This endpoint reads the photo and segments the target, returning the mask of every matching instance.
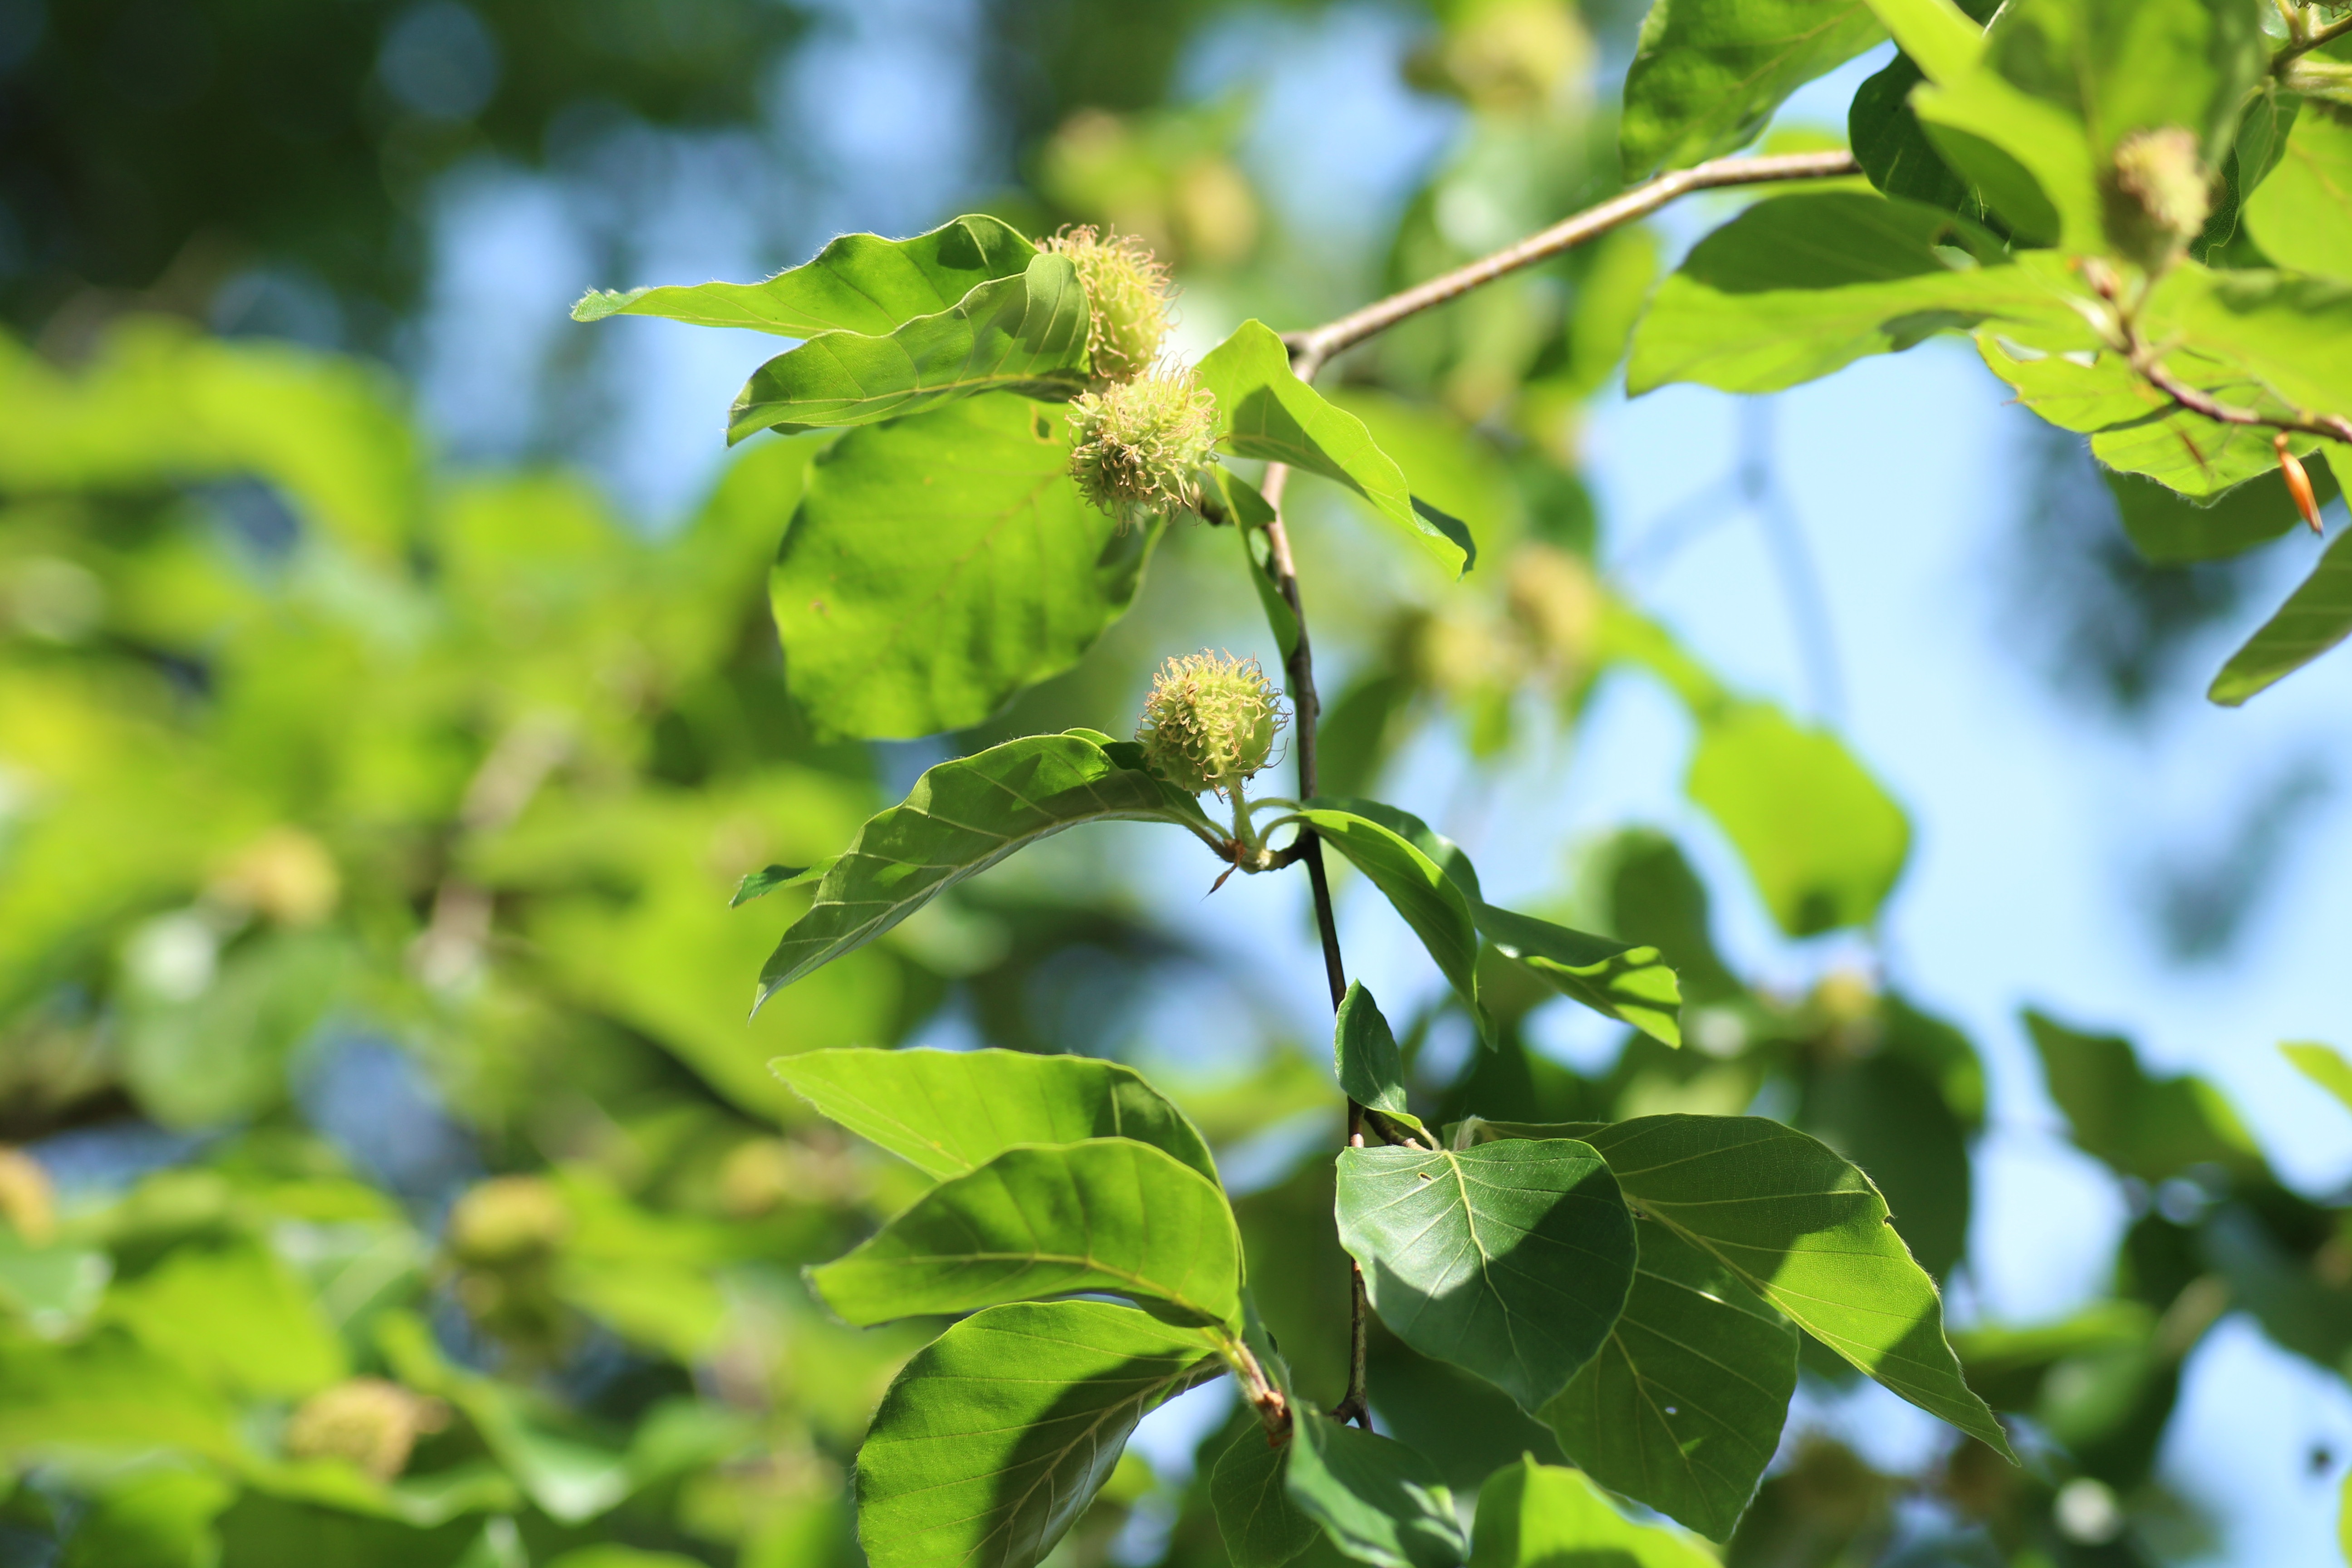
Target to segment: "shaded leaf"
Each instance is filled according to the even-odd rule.
[[[907,1316],[969,1311],[990,1305],[1081,1291],[1113,1291],[1163,1304],[1198,1321],[1223,1325],[1239,1320],[1240,1245],[1230,1208],[1219,1188],[1160,1149],[1122,1138],[1098,1138],[1066,1144],[1011,1148],[972,1172],[946,1180],[844,1258],[809,1270],[809,1279],[829,1306],[849,1323],[868,1325]]]
[[[1626,77],[1620,139],[1623,172],[1630,181],[1664,167],[1679,168],[1738,149],[1755,138],[1791,91],[1884,40],[1885,32],[1864,0],[1655,0],[1645,20]]]
[[[1478,940],[1466,895],[1438,864],[1395,830],[1353,812],[1310,805],[1297,818],[1315,829],[1323,841],[1342,854],[1381,890],[1418,937],[1467,1007],[1485,1038],[1492,1040],[1492,1025],[1477,997],[1476,963]]]
[[[1388,1328],[1420,1352],[1457,1364],[1492,1382],[1530,1412],[1544,1406],[1596,1352],[1624,1301],[1636,1260],[1633,1222],[1604,1163],[1588,1145],[1567,1140],[1510,1140],[1458,1152],[1393,1147],[1345,1149],[1340,1152],[1337,1210],[1342,1245],[1360,1264],[1372,1304]]]
[[[1074,733],[1025,737],[929,769],[901,804],[871,818],[820,881],[812,906],[785,933],[761,975],[761,1001],[821,965],[881,935],[947,888],[1045,837],[1081,823],[1113,820],[1158,820],[1189,827],[1213,845],[1219,838],[1194,800],[1139,768],[1119,765],[1097,740]]]
[[[1624,1308],[1597,1355],[1540,1414],[1554,1428],[1568,1457],[1602,1484],[1717,1541],[1728,1539],[1776,1450],[1797,1378],[1799,1338],[1795,1329],[1719,1262],[1653,1219],[1638,1222],[1639,1263]]]
[[[822,732],[871,738],[907,738],[977,724],[1024,689],[1070,668],[1131,602],[1159,530],[1128,530],[1085,500],[1068,477],[1069,435],[1060,409],[1009,396],[985,396],[848,434],[819,455],[771,574],[771,600],[793,693]]]
[[[1888,1219],[1885,1203],[1862,1173],[1812,1138],[1764,1118],[1662,1115],[1616,1123],[1584,1135],[1607,1161],[1635,1211],[1664,1225],[1728,1268],[1736,1277],[1822,1343],[1898,1394],[2011,1457],[2006,1437],[1981,1400],[1967,1388],[1943,1331],[1940,1300],[1933,1279],[1913,1260]]]
[[[1205,1337],[1117,1304],[1075,1301],[999,1306],[964,1319],[916,1355],[892,1381],[859,1451],[856,1473],[859,1538],[873,1568],[933,1568],[944,1564],[1022,1568],[1040,1561],[1083,1512],[1109,1476],[1139,1419],[1168,1399],[1224,1370]]]
[[[775,1074],[824,1115],[941,1179],[969,1173],[1015,1144],[1074,1143],[1092,1138],[1127,1138],[1157,1147],[1213,1182],[1217,1174],[1209,1151],[1190,1121],[1131,1068],[1101,1059],[991,1048],[976,1050],[843,1048],[811,1051],[773,1061]]]
[[[2208,698],[2216,704],[2235,707],[2330,650],[2352,633],[2352,549],[2347,546],[2349,531],[2332,542],[2311,573],[2273,616],[2229,660],[2209,686]]]
[[[1401,837],[1443,871],[1446,877],[1474,905],[1482,894],[1475,866],[1460,846],[1432,829],[1423,819],[1400,808],[1376,800],[1320,795],[1307,803],[1311,806],[1341,810],[1374,822]]]
[[[949,310],[982,282],[1020,274],[1036,251],[1034,245],[1001,220],[983,215],[968,215],[911,239],[891,240],[869,234],[844,235],[828,243],[811,261],[755,284],[710,283],[588,293],[572,308],[574,321],[591,321],[619,314],[654,316],[705,326],[743,328],[802,339],[836,330],[880,336],[914,319]]]
[[[2146,1072],[2126,1039],[2075,1030],[2031,1009],[2023,1016],[2042,1066],[2050,1094],[2068,1121],[2074,1143],[2119,1172],[2154,1184],[2204,1163],[2246,1173],[2260,1168],[2259,1149],[2221,1092],[2202,1078],[2186,1075],[2156,1079]]]
[[[1988,213],[1981,195],[1948,164],[1927,137],[1908,102],[1910,93],[1926,77],[1909,56],[1900,54],[1859,87],[1848,110],[1848,134],[1855,157],[1874,186],[1885,195],[1952,211],[1981,223]]]
[[[1496,950],[1525,965],[1566,995],[1603,1015],[1619,1019],[1669,1046],[1680,1047],[1679,989],[1676,976],[1655,947],[1618,942],[1478,901],[1473,904],[1474,922]]]
[[[732,909],[780,889],[798,885],[805,881],[820,879],[832,863],[827,860],[808,867],[791,867],[772,864],[743,876],[728,905]]]
[[[1070,396],[1084,387],[1089,306],[1069,258],[1038,253],[1021,275],[983,283],[946,311],[908,321],[886,336],[840,331],[821,333],[762,365],[748,381],[729,414],[730,444],[767,428],[791,433],[825,426],[857,426],[908,416],[979,393],[1003,391],[1044,397]]]
[[[1370,993],[1359,982],[1351,982],[1337,1013],[1334,1037],[1335,1068],[1342,1091],[1357,1103],[1380,1111],[1416,1131],[1423,1124],[1408,1110],[1402,1057],[1391,1030]]]
[[[1268,627],[1286,664],[1297,652],[1299,637],[1298,618],[1275,578],[1270,557],[1260,558],[1260,543],[1266,536],[1255,528],[1244,527],[1237,530],[1252,584]],[[1216,471],[1222,474],[1227,471],[1220,465]]]
[[[2125,531],[2141,556],[2153,563],[2168,565],[2226,557],[2277,537],[2298,525],[2302,519],[2275,464],[2259,475],[2200,502],[2145,476],[2106,471],[2102,475],[2116,500]],[[2324,506],[2339,493],[2335,474],[2324,457],[2315,453],[2304,461],[2318,503]]]
[[[1197,377],[1217,398],[1221,445],[1237,455],[1279,462],[1328,478],[1350,489],[1456,574],[1467,571],[1475,559],[1475,547],[1415,510],[1402,470],[1374,442],[1360,418],[1332,405],[1292,373],[1286,350],[1273,331],[1255,320],[1247,321],[1198,363]]]
[[[1312,1546],[1322,1533],[1318,1523],[1291,1500],[1284,1481],[1291,1443],[1273,1444],[1261,1424],[1252,1421],[1216,1458],[1209,1481],[1210,1500],[1221,1535],[1234,1568],[1279,1568]]]
[[[1285,1485],[1290,1497],[1301,1510],[1318,1522],[1342,1553],[1379,1568],[1458,1568],[1470,1548],[1457,1519],[1451,1493],[1428,1461],[1401,1443],[1356,1427],[1343,1426],[1302,1405],[1296,1411]]]
[[[1713,1568],[1717,1558],[1694,1542],[1664,1526],[1633,1523],[1618,1512],[1591,1480],[1576,1470],[1538,1464],[1530,1456],[1494,1475],[1480,1490],[1470,1568]]]
[[[2352,277],[2352,123],[2342,110],[2313,102],[2297,114],[2273,169],[2243,205],[2245,222],[2265,255],[2282,267],[2340,278]]]

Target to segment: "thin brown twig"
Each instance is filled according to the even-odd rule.
[[[1285,335],[1296,374],[1309,382],[1329,358],[1419,312],[1451,300],[1487,282],[1572,248],[1623,225],[1655,212],[1682,196],[1699,190],[1841,177],[1862,172],[1850,152],[1837,151],[1718,159],[1654,177],[1501,250],[1310,330]]]

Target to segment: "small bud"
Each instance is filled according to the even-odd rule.
[[[2302,518],[2315,534],[2324,535],[2325,531],[2315,490],[2306,470],[2290,447],[2288,436],[2281,430],[2273,437],[2274,450],[2279,460],[2283,480]]]
[[[1192,795],[1210,790],[1229,797],[1265,765],[1286,717],[1277,696],[1256,660],[1206,653],[1169,659],[1156,675],[1136,737],[1151,771]]]
[[[1121,526],[1146,526],[1180,510],[1196,510],[1201,500],[1196,471],[1213,457],[1216,421],[1214,395],[1198,385],[1191,371],[1176,369],[1083,394],[1070,403],[1066,416],[1076,440],[1069,470],[1090,503],[1119,519]]]
[[[570,1229],[570,1215],[560,1194],[543,1179],[530,1175],[493,1178],[471,1188],[457,1200],[449,1215],[446,1236],[448,1250],[466,1263],[491,1267],[525,1261],[552,1252]]]
[[[334,1384],[310,1396],[297,1409],[285,1430],[284,1446],[289,1457],[298,1459],[341,1458],[381,1481],[390,1481],[404,1470],[416,1436],[446,1426],[448,1413],[443,1404],[382,1379],[362,1376]]]
[[[1044,250],[1066,255],[1074,265],[1089,305],[1088,353],[1094,375],[1101,381],[1124,382],[1140,375],[1154,363],[1170,325],[1171,288],[1166,268],[1137,236],[1099,235],[1092,226],[1081,226],[1050,236],[1041,242]]]
[[[2200,232],[2211,210],[2211,182],[2194,132],[2176,126],[2134,132],[2119,142],[2113,158],[2109,228],[2126,247],[2151,260],[2169,257]]]

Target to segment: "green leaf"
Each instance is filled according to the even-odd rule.
[[[2276,464],[2253,479],[2200,501],[2145,476],[2106,471],[2102,475],[2116,500],[2126,532],[2142,557],[2155,564],[2172,565],[2232,555],[2275,538],[2299,525],[2302,520]],[[2304,464],[2318,501],[2324,506],[2339,493],[2335,475],[2324,457],[2315,453]]]
[[[823,733],[866,738],[905,738],[976,725],[1024,689],[1070,668],[1131,602],[1159,530],[1123,530],[1116,520],[1087,503],[1068,478],[1069,436],[1060,410],[1012,396],[987,396],[848,434],[819,456],[772,572],[771,598],[793,692]]]
[[[1942,207],[1851,192],[1796,194],[1758,203],[1701,241],[1660,287],[1634,336],[1627,374],[1629,393],[1636,395],[1672,382],[1690,381],[1734,392],[1770,392],[1818,378],[1867,354],[1902,352],[1940,331],[1969,331],[1988,321],[2061,337],[2061,347],[2092,346],[2082,324],[2041,279],[2003,260],[1999,242],[1982,229]]]
[[[713,283],[589,292],[573,308],[573,320],[590,322],[617,314],[653,316],[705,326],[743,328],[801,339],[837,331],[881,336],[919,317],[946,311],[982,283],[1020,274],[1036,251],[1034,245],[999,219],[971,214],[910,239],[891,240],[869,234],[845,235],[833,240],[812,260],[756,284]]]
[[[1654,0],[1626,77],[1620,139],[1624,176],[1638,180],[1663,167],[1679,168],[1733,151],[1755,139],[1789,93],[1881,42],[1886,34],[1864,0]]]
[[[1205,1337],[1118,1305],[1076,1301],[994,1307],[955,1324],[906,1364],[885,1394],[856,1459],[856,1477],[859,1538],[872,1568],[938,1568],[944,1564],[1023,1568],[1040,1561],[1079,1517],[1108,1478],[1139,1419],[1158,1405],[1224,1370]]]
[[[2326,1045],[2313,1042],[2290,1042],[2280,1045],[2281,1053],[2299,1070],[2343,1103],[2347,1110],[2352,1110],[2352,1065],[2339,1053]]]
[[[1984,29],[1970,15],[1950,0],[1868,0],[1872,9],[1891,34],[1906,58],[1916,61],[1927,79],[1939,81],[1956,79],[1974,68],[1984,53]]]
[[[982,284],[950,310],[908,321],[886,336],[838,331],[822,333],[762,365],[745,384],[730,413],[728,434],[730,444],[770,427],[786,434],[825,426],[859,426],[914,415],[941,404],[995,390],[1041,397],[1071,396],[1084,387],[1089,306],[1069,258],[1043,252],[1032,258],[1023,274]]]
[[[1139,768],[1122,766],[1095,740],[1074,734],[1026,736],[929,769],[919,779],[905,802],[871,818],[820,881],[812,906],[785,933],[762,973],[761,999],[887,931],[947,888],[1038,840],[1080,823],[1117,820],[1160,821],[1188,827],[1214,846],[1221,839],[1194,800]]]
[[[1359,868],[1383,894],[1415,934],[1468,1008],[1484,1038],[1492,1040],[1492,1024],[1478,998],[1476,971],[1478,940],[1467,896],[1434,860],[1392,828],[1353,812],[1311,804],[1297,816]]]
[[[2011,1458],[2001,1426],[1965,1384],[1943,1331],[1940,1300],[1932,1278],[1914,1261],[1890,1223],[1884,1200],[1864,1173],[1812,1138],[1764,1118],[1673,1115],[1630,1120],[1589,1133],[1588,1142],[1603,1155],[1636,1213],[1659,1222],[1730,1269],[1734,1276],[1832,1350],[1894,1392]]]
[[[1307,803],[1311,807],[1338,809],[1373,822],[1400,836],[1444,873],[1445,877],[1474,904],[1481,898],[1481,889],[1474,864],[1457,844],[1431,828],[1423,819],[1400,808],[1376,800],[1319,795]]]
[[[1343,1554],[1378,1568],[1458,1568],[1470,1546],[1455,1514],[1452,1495],[1428,1461],[1404,1445],[1360,1428],[1341,1425],[1304,1405],[1297,1406],[1285,1483],[1291,1500],[1321,1526]]]
[[[2220,705],[2236,707],[2341,643],[2352,630],[2352,549],[2346,546],[2352,534],[2348,531],[2331,542],[2315,568],[2274,615],[2231,657],[2209,687],[2208,699]]]
[[[1529,1457],[1491,1477],[1480,1491],[1470,1568],[1714,1568],[1717,1559],[1698,1544],[1664,1527],[1634,1523],[1617,1512],[1591,1480],[1574,1469],[1540,1465]]]
[[[1475,900],[1472,914],[1478,930],[1497,951],[1526,966],[1564,994],[1601,1014],[1621,1020],[1671,1047],[1680,1046],[1678,980],[1657,949],[1596,936]]]
[[[1167,1305],[1201,1322],[1227,1325],[1239,1320],[1240,1246],[1231,1211],[1220,1188],[1160,1150],[1124,1138],[1097,1138],[1062,1145],[1012,1147],[972,1172],[946,1180],[844,1258],[808,1271],[812,1284],[842,1319],[860,1327],[908,1316],[969,1311],[994,1304],[1081,1291],[1113,1291]]]
[[[1344,1149],[1339,1155],[1337,1214],[1342,1245],[1362,1268],[1367,1291],[1382,1321],[1412,1349],[1475,1373],[1507,1392],[1526,1410],[1538,1411],[1594,1355],[1624,1302],[1636,1262],[1633,1222],[1608,1167],[1590,1146],[1570,1140],[1513,1140],[1457,1152],[1391,1146]]]
[[[1639,1263],[1624,1308],[1597,1355],[1541,1413],[1557,1433],[1566,1455],[1601,1483],[1717,1541],[1728,1540],[1776,1449],[1797,1379],[1799,1338],[1795,1330],[1719,1262],[1653,1219],[1638,1222]]]
[[[2195,381],[2195,360],[2206,355],[2259,382],[2267,395],[2256,403],[2270,412],[2352,410],[2352,282],[2271,271],[2219,271],[2185,262],[2173,268],[2151,293],[2141,328],[2154,342],[2186,344],[2167,356],[2168,367]],[[2259,432],[2266,446],[2270,433]]]
[[[2128,1040],[2072,1029],[2031,1009],[2023,1016],[2040,1058],[2052,1098],[2068,1119],[2074,1143],[2122,1173],[2155,1184],[2204,1163],[2242,1172],[2260,1169],[2260,1150],[2220,1090],[2199,1076],[2151,1079],[2140,1066]]]
[[[1981,222],[1988,216],[1982,195],[1950,167],[1927,137],[1909,102],[1910,92],[1926,79],[1909,56],[1900,54],[1859,87],[1849,109],[1847,134],[1856,159],[1874,186],[1885,195],[1926,204]]]
[[[1351,982],[1337,1013],[1334,1039],[1336,1071],[1342,1091],[1357,1103],[1380,1111],[1413,1131],[1419,1131],[1423,1123],[1408,1110],[1402,1057],[1391,1030],[1370,993],[1359,982]]]
[[[1197,377],[1217,398],[1221,445],[1236,455],[1278,462],[1328,478],[1353,491],[1458,576],[1475,563],[1475,548],[1465,532],[1458,536],[1416,510],[1402,469],[1375,444],[1360,419],[1329,404],[1291,371],[1287,353],[1278,336],[1258,321],[1246,321],[1198,363]]]
[[[112,1260],[105,1251],[55,1241],[32,1245],[14,1226],[0,1226],[0,1311],[21,1317],[38,1338],[54,1341],[80,1329],[101,1301],[112,1274]]]
[[[2352,277],[2352,120],[2334,106],[2311,102],[2296,117],[2277,164],[2244,205],[2245,221],[2264,254],[2282,267],[2342,278]]]
[[[173,1248],[157,1266],[110,1292],[103,1310],[107,1318],[128,1326],[142,1342],[198,1376],[234,1393],[299,1398],[342,1377],[349,1370],[345,1349],[328,1323],[307,1281],[272,1250],[257,1241],[241,1240],[216,1247],[189,1245]]]
[[[1770,704],[1735,702],[1702,716],[1699,740],[1685,783],[1689,796],[1713,817],[1738,848],[1777,923],[1790,936],[1807,936],[1839,927],[1872,923],[1899,878],[1908,855],[1909,827],[1903,811],[1832,733],[1797,723]]]
[[[791,867],[772,864],[743,876],[728,906],[732,909],[782,889],[820,879],[832,864],[829,859],[808,867]]]
[[[909,1161],[933,1178],[954,1177],[974,1170],[1013,1145],[1069,1143],[1095,1138],[1128,1138],[1157,1147],[1213,1182],[1218,1178],[1210,1152],[1191,1122],[1133,1069],[1114,1062],[1071,1056],[1047,1056],[995,1048],[973,1050],[835,1048],[777,1058],[772,1065],[778,1077],[828,1118]]]
[[[1209,1479],[1210,1500],[1221,1536],[1234,1568],[1280,1568],[1312,1546],[1321,1535],[1320,1526],[1290,1499],[1285,1480],[1290,1442],[1272,1443],[1261,1424],[1252,1421],[1217,1458]]]
[[[1299,639],[1298,618],[1275,578],[1270,556],[1262,560],[1258,552],[1261,542],[1267,536],[1259,529],[1245,527],[1236,530],[1245,558],[1252,584],[1270,631],[1286,665],[1296,653]],[[1216,472],[1227,472],[1220,465]]]

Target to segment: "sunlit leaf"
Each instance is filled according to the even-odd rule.
[[[2244,205],[2244,221],[2265,255],[2282,267],[2340,278],[2352,277],[2352,121],[2335,107],[2312,101],[2296,117],[2277,163]]]
[[[1618,1512],[1593,1483],[1579,1471],[1541,1464],[1529,1457],[1494,1474],[1480,1491],[1470,1568],[1711,1568],[1717,1559],[1697,1543],[1664,1526],[1635,1523]]]
[[[1400,1443],[1362,1429],[1336,1423],[1308,1406],[1297,1407],[1285,1483],[1291,1500],[1319,1525],[1347,1556],[1379,1568],[1458,1568],[1470,1545],[1455,1514],[1452,1495],[1425,1458]]]
[[[1497,1385],[1529,1411],[1539,1410],[1594,1355],[1624,1302],[1636,1261],[1633,1223],[1608,1168],[1588,1145],[1571,1141],[1509,1140],[1457,1152],[1392,1147],[1348,1148],[1340,1152],[1337,1210],[1342,1244],[1361,1266],[1372,1304],[1386,1325],[1414,1350],[1470,1370]]]
[[[831,241],[812,260],[756,284],[711,283],[588,293],[573,308],[573,320],[590,321],[618,314],[654,316],[705,326],[744,328],[803,339],[836,330],[880,336],[916,318],[947,310],[982,283],[1022,273],[1036,247],[1001,220],[983,215],[968,215],[911,239],[891,240],[869,234],[844,235]]]
[[[187,1246],[175,1248],[156,1267],[110,1292],[107,1304],[107,1317],[128,1326],[141,1340],[195,1374],[233,1392],[286,1397],[308,1394],[346,1374],[347,1353],[319,1309],[310,1288],[293,1268],[259,1242],[241,1241],[213,1247]]]
[[[1435,861],[1392,828],[1351,812],[1312,804],[1298,815],[1326,843],[1344,856],[1379,889],[1418,937],[1477,1022],[1483,1035],[1491,1035],[1491,1023],[1478,1001],[1476,970],[1478,940],[1467,896]]]
[[[883,1395],[856,1468],[859,1539],[873,1568],[934,1568],[942,1564],[1026,1568],[1050,1552],[1108,1479],[1137,1421],[1166,1400],[1224,1370],[1204,1337],[1123,1307],[1096,1301],[997,1306],[958,1322],[908,1363]]]
[[[1884,40],[1885,32],[1865,0],[1654,0],[1626,77],[1620,137],[1624,174],[1635,180],[1663,167],[1681,167],[1733,151],[1755,138],[1790,92]]]
[[[1681,1045],[1678,980],[1657,949],[1595,936],[1479,901],[1473,905],[1474,922],[1496,950],[1525,965],[1566,995],[1603,1015],[1619,1019],[1669,1046]]]
[[[2295,1068],[2343,1103],[2347,1110],[2352,1110],[2352,1063],[2330,1047],[2314,1042],[2291,1042],[2282,1044],[2279,1050]]]
[[[994,1049],[956,1052],[929,1049],[836,1048],[780,1058],[772,1066],[778,1076],[824,1114],[941,1179],[964,1174],[1016,1144],[1071,1143],[1092,1138],[1122,1137],[1156,1146],[1213,1182],[1216,1168],[1199,1133],[1180,1111],[1130,1068],[1101,1059]]]
[[[861,1326],[908,1316],[970,1311],[991,1305],[1082,1291],[1112,1291],[1162,1304],[1193,1321],[1216,1325],[1238,1321],[1241,1245],[1223,1194],[1197,1172],[1155,1148],[1123,1138],[1099,1138],[1062,1145],[1013,1147],[969,1173],[948,1179],[844,1258],[809,1270],[809,1279],[829,1306],[844,1320]]]
[[[1638,1222],[1639,1261],[1627,1303],[1597,1355],[1541,1413],[1553,1426],[1568,1457],[1601,1483],[1716,1540],[1728,1539],[1777,1447],[1797,1376],[1798,1334],[1721,1263],[1653,1219]]]

